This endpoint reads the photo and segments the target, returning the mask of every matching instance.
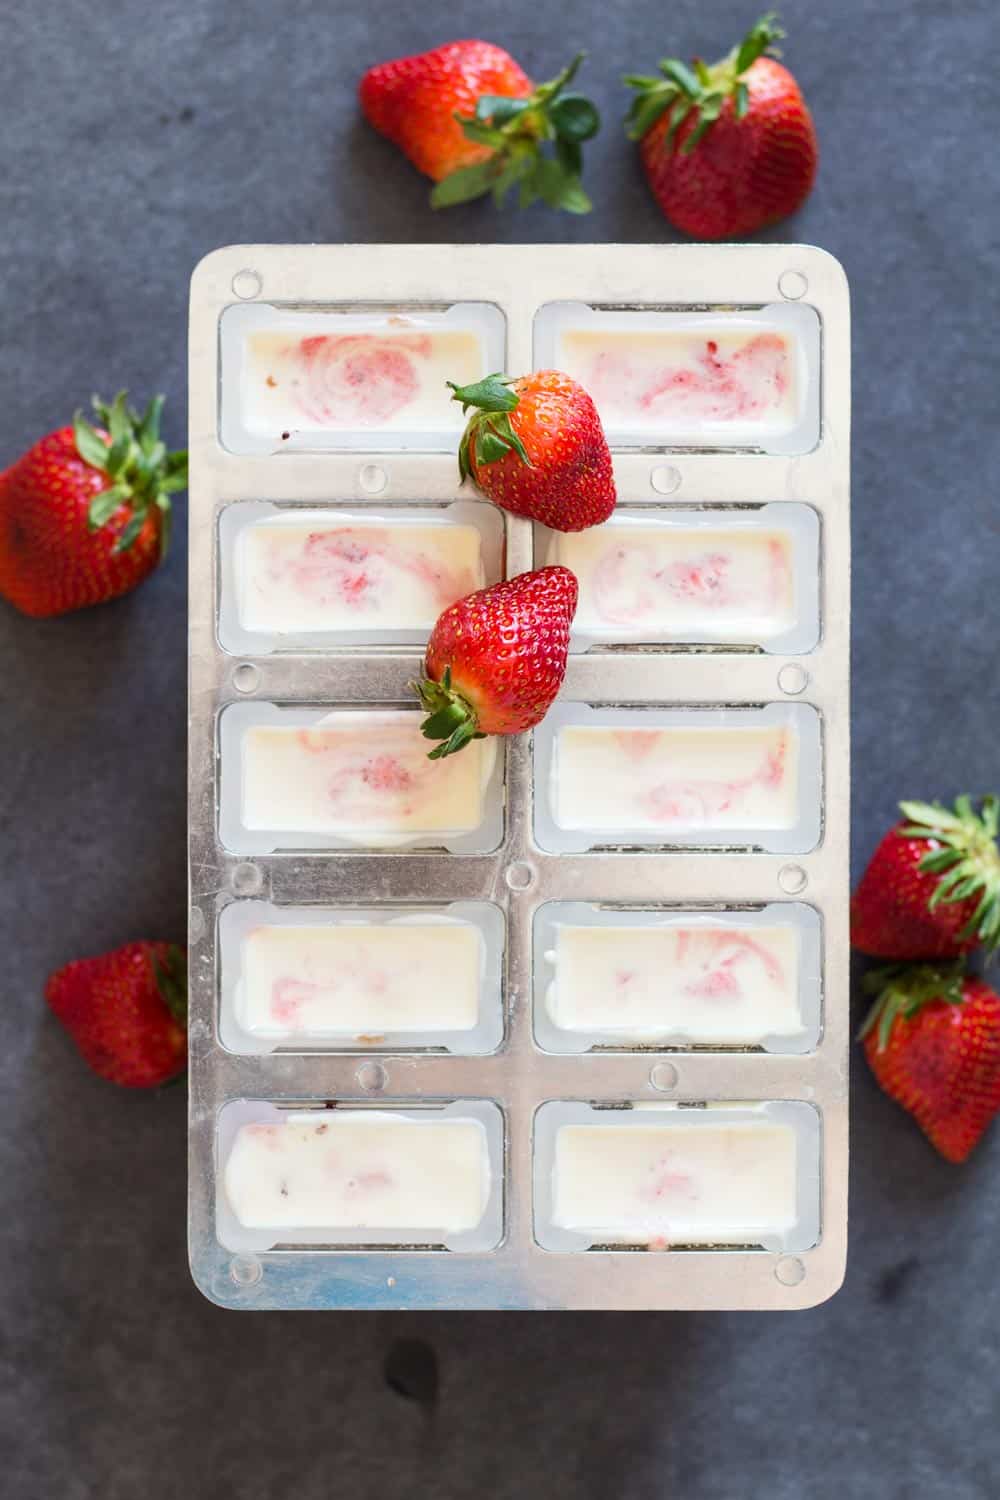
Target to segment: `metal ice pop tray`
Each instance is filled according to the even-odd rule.
[[[839,1287],[845,1265],[847,1194],[849,707],[849,302],[841,265],[815,247],[751,245],[235,246],[212,252],[193,274],[190,331],[190,1253],[194,1279],[208,1297],[232,1308],[794,1308],[820,1303]],[[456,408],[437,398],[435,349],[466,378],[587,358],[608,387],[603,410],[629,546],[669,546],[677,527],[717,552],[739,528],[787,525],[793,574],[779,623],[649,630],[580,624],[557,708],[536,733],[499,742],[497,767],[461,784],[482,816],[434,826],[408,847],[314,825],[313,750],[346,725],[391,748],[399,720],[362,716],[411,707],[422,633],[303,620],[284,632],[247,615],[254,563],[244,523],[328,524],[482,518],[487,577],[521,574],[561,545],[458,485]],[[362,1033],[352,1015],[303,1022],[302,988],[282,1012],[275,975],[306,934],[337,952],[358,923],[414,974],[409,1003],[429,1012]],[[627,1022],[604,1006],[598,973],[635,951],[647,1005]],[[337,1224],[323,1225],[336,1167],[316,1141],[349,1142]],[[643,760],[651,747],[690,769],[666,790]],[[744,391],[736,351],[760,338],[757,384]],[[372,1170],[383,1125],[405,1144],[384,1171]],[[448,983],[432,984],[413,927],[439,952]],[[303,1151],[291,1201],[280,1154],[294,1138]],[[646,387],[663,336],[681,363]],[[352,786],[360,819],[376,798],[368,768]],[[753,749],[742,778],[723,766],[738,743]],[[633,796],[647,811],[616,820],[616,799]],[[459,1137],[412,1131],[426,1123],[459,1124]],[[635,754],[635,777],[611,774],[618,755]]]

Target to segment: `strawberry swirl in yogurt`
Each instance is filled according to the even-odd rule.
[[[623,914],[612,924],[558,926],[554,954],[554,977],[545,1002],[555,1026],[563,1030],[632,1038],[677,1037],[692,1041],[747,1045],[771,1035],[795,1035],[803,1029],[798,996],[799,956],[796,934],[790,926],[743,927],[721,921],[716,925],[638,924]]]
[[[261,724],[246,731],[243,748],[243,821],[246,828],[330,834],[363,844],[393,844],[425,833],[470,831],[478,827],[483,817],[483,796],[496,754],[492,740],[474,740],[463,754],[436,761],[428,760],[428,746],[419,729],[419,714],[402,711],[344,711],[335,711],[311,728]]]
[[[480,532],[472,525],[379,520],[369,523],[312,518],[300,524],[292,514],[249,526],[241,537],[239,562],[240,620],[244,629],[281,634],[357,630],[429,629],[443,609],[485,583]]]
[[[471,331],[442,329],[431,332],[409,329],[404,320],[387,320],[379,332],[346,331],[295,336],[277,329],[252,332],[247,339],[242,379],[245,419],[252,430],[286,441],[298,433],[373,431],[386,428],[461,427],[461,413],[448,401],[447,379],[468,383],[482,375],[481,340]]]
[[[627,830],[681,832],[791,828],[797,818],[798,742],[796,734],[784,726],[667,727],[649,728],[637,724],[619,728],[569,725],[558,732],[553,801],[559,827],[614,831],[620,838]]]

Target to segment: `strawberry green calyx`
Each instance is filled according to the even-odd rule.
[[[152,507],[160,513],[160,554],[165,555],[169,541],[171,514],[170,493],[187,488],[187,451],[168,452],[159,433],[164,396],[153,397],[142,415],[127,405],[127,392],[121,391],[109,405],[96,396],[91,401],[103,432],[87,423],[79,410],[73,418],[74,437],[79,458],[108,477],[111,484],[91,501],[88,514],[88,528],[95,532],[105,525],[122,505],[128,506],[132,513],[111,549],[116,553],[128,550],[142,531]]]
[[[462,482],[471,475],[470,448],[474,456],[476,465],[486,465],[502,458],[514,451],[526,466],[533,467],[522,441],[512,427],[510,415],[519,405],[519,396],[510,389],[514,379],[496,372],[475,383],[462,387],[446,382],[453,393],[452,399],[461,402],[463,413],[474,407],[474,415],[469,419],[459,446],[459,468]]]
[[[471,703],[452,686],[450,667],[445,669],[440,682],[426,677],[410,684],[428,715],[421,725],[421,733],[428,739],[442,741],[427,754],[429,759],[436,760],[458,752],[472,740],[487,737],[479,730],[476,711]]]
[[[898,829],[901,837],[927,840],[933,846],[920,862],[919,871],[941,876],[929,901],[929,908],[978,898],[975,908],[959,934],[961,939],[974,938],[991,954],[1000,944],[1000,850],[997,845],[1000,805],[995,795],[983,797],[978,813],[969,795],[957,798],[952,810],[939,803],[906,801],[899,804],[906,823]]]
[[[508,192],[516,186],[521,209],[540,199],[551,207],[578,214],[587,213],[592,205],[581,184],[582,145],[600,129],[600,115],[592,102],[580,93],[566,91],[586,54],[580,52],[563,71],[525,98],[484,95],[477,100],[474,116],[455,115],[468,139],[494,151],[488,160],[458,169],[441,180],[430,195],[433,209],[453,206],[491,193],[497,206],[502,206]]]
[[[865,992],[876,997],[858,1033],[858,1040],[862,1040],[877,1027],[877,1051],[882,1052],[887,1047],[896,1017],[909,1019],[926,1004],[933,1001],[943,1001],[950,1004],[962,1004],[964,997],[963,981],[966,973],[964,959],[946,965],[912,964],[885,965],[869,972],[862,981]]]
[[[757,21],[738,46],[719,62],[709,66],[699,59],[691,66],[676,58],[663,59],[658,65],[662,77],[643,75],[625,75],[624,82],[636,91],[626,118],[626,133],[631,140],[640,140],[665,112],[672,112],[664,144],[669,151],[681,125],[692,111],[696,111],[698,123],[686,138],[681,149],[682,154],[690,154],[718,119],[727,100],[732,99],[736,118],[743,119],[749,110],[749,95],[745,74],[761,55],[779,56],[774,43],[785,35],[774,12],[768,12]]]
[[[188,1009],[188,988],[186,955],[180,947],[171,943],[162,959],[154,956],[153,961],[154,975],[158,991],[173,1019],[181,1028],[186,1028]]]

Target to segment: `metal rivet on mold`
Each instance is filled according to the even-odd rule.
[[[262,283],[260,275],[252,269],[242,269],[235,274],[231,284],[233,293],[242,300],[250,300],[258,296],[262,288]]]
[[[799,270],[789,269],[781,273],[778,280],[778,288],[782,296],[789,300],[800,300],[808,290],[808,281],[805,275]]]

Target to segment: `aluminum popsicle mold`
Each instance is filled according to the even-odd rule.
[[[840,1286],[846,1254],[848,1013],[849,651],[849,316],[846,280],[838,263],[821,249],[791,245],[711,246],[420,246],[234,246],[211,253],[196,269],[192,283],[190,354],[190,717],[189,748],[191,1021],[189,1222],[192,1275],[208,1297],[233,1308],[794,1308],[820,1303]],[[226,852],[218,838],[217,716],[232,703],[405,706],[420,650],[381,648],[231,657],[217,635],[220,514],[238,501],[390,509],[463,500],[453,452],[368,449],[235,456],[219,443],[219,330],[221,313],[254,287],[257,302],[295,307],[494,305],[506,318],[507,370],[530,369],[534,316],[544,304],[572,300],[609,308],[751,308],[771,305],[799,281],[822,329],[821,437],[813,451],[800,455],[652,448],[615,452],[616,480],[623,505],[756,505],[785,500],[809,504],[820,515],[822,636],[814,651],[793,657],[721,647],[601,649],[571,656],[562,699],[607,706],[748,707],[791,701],[812,705],[823,723],[823,804],[821,841],[805,854],[694,848],[547,854],[534,841],[531,736],[507,743],[505,833],[495,853],[304,851],[249,855]],[[506,919],[505,1038],[490,1056],[351,1051],[238,1055],[219,1043],[218,916],[229,903],[247,897],[288,907],[493,901]],[[772,1250],[597,1251],[560,1253],[540,1248],[533,1233],[533,1131],[536,1109],[550,1101],[656,1102],[807,1101],[820,1112],[822,1145],[819,1241],[791,1256]],[[676,909],[761,906],[791,898],[815,906],[823,920],[823,1032],[816,1049],[804,1054],[656,1050],[545,1054],[532,1029],[532,930],[536,910],[551,900]],[[503,1242],[491,1252],[282,1249],[236,1256],[216,1234],[216,1135],[219,1112],[233,1100],[260,1100],[304,1107],[336,1102],[391,1108],[470,1099],[493,1100],[504,1113]],[[505,515],[507,577],[532,567],[531,524]]]

